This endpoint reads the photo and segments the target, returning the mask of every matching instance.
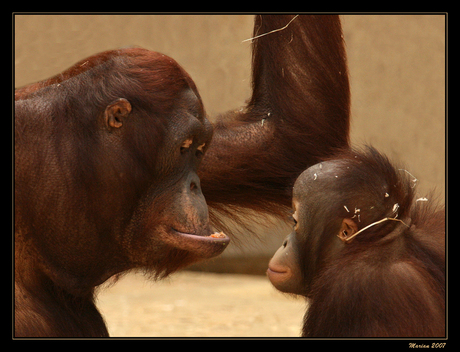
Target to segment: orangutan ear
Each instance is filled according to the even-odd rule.
[[[342,241],[347,242],[347,239],[354,235],[358,230],[356,223],[352,220],[348,218],[344,218],[341,225],[338,235],[337,235]]]
[[[122,127],[124,119],[129,115],[132,109],[130,102],[124,98],[119,98],[107,106],[104,113],[104,117],[106,125],[109,129],[109,130]]]

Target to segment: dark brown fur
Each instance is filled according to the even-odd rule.
[[[370,147],[366,152],[353,151],[342,155],[332,162],[337,178],[325,178],[320,169],[315,165],[316,180],[312,181],[312,171],[306,171],[296,183],[294,194],[304,205],[305,212],[300,215],[307,226],[298,237],[297,251],[307,296],[311,302],[305,317],[302,336],[310,337],[444,337],[445,331],[445,210],[437,205],[431,194],[426,201],[417,200],[414,178],[391,164],[388,159]],[[396,221],[387,221],[371,227],[359,234],[349,243],[341,244],[338,238],[340,218],[352,218],[359,230],[386,217],[401,219],[406,224]]]
[[[246,107],[222,115],[215,125],[213,140],[199,171],[203,192],[210,207],[210,216],[216,223],[223,212],[235,220],[248,212],[236,210],[240,207],[284,217],[291,204],[293,183],[299,174],[307,167],[335,154],[340,150],[348,147],[350,93],[345,52],[339,16],[321,15],[317,16],[299,15],[284,29],[253,40],[252,76],[253,94]],[[291,15],[263,15],[255,18],[254,36],[284,27],[295,16]]]

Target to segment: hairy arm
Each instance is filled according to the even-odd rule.
[[[296,178],[305,168],[331,156],[339,150],[348,147],[349,117],[349,86],[344,45],[339,17],[326,15],[313,16],[307,15],[258,15],[255,19],[253,47],[252,80],[253,94],[247,106],[240,110],[229,112],[219,117],[214,129],[213,139],[201,165],[200,174],[202,189],[211,210],[211,218],[216,211],[230,216],[236,208],[244,208],[275,215],[282,216],[291,203],[292,186]]]

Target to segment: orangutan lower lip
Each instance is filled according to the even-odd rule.
[[[288,269],[287,271],[286,267],[281,267],[275,264],[271,261],[268,264],[267,274],[270,275],[278,275],[280,276],[288,274]]]
[[[287,271],[279,271],[269,266],[266,272],[266,274],[268,278],[272,283],[275,282],[281,282],[289,278],[289,275]]]
[[[189,233],[185,233],[172,228],[173,231],[181,236],[185,236],[194,238],[205,239],[211,239],[212,241],[216,240],[220,240],[219,239],[224,241],[229,240],[229,237],[227,236],[222,232],[215,232],[211,234],[206,236]]]
[[[226,248],[230,241],[230,238],[223,233],[213,233],[207,236],[198,235],[179,231],[171,227],[171,236],[164,237],[164,241],[179,249],[187,250],[205,257],[211,257],[219,254]]]

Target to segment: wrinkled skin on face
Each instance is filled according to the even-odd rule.
[[[131,225],[124,240],[132,255],[131,260],[150,267],[163,266],[163,262],[168,260],[172,249],[186,252],[183,265],[188,265],[189,261],[207,258],[220,254],[226,247],[229,242],[228,236],[216,237],[210,237],[215,232],[210,228],[207,204],[201,190],[200,180],[196,172],[209,143],[212,132],[212,126],[206,118],[200,101],[192,90],[184,92],[182,104],[178,104],[169,123],[171,133],[165,140],[165,144],[161,148],[162,154],[161,171],[163,175],[142,200],[134,215]],[[166,274],[170,269],[165,268]]]

